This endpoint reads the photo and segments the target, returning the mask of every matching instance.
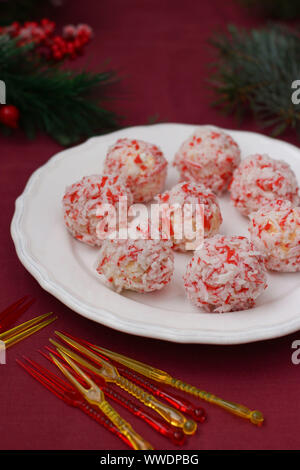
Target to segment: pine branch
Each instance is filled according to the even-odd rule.
[[[266,17],[271,18],[277,19],[288,20],[295,19],[300,17],[300,0],[238,0],[240,4],[245,5],[250,11],[252,8]]]
[[[217,99],[214,104],[219,106],[228,112],[234,112],[242,119],[246,112],[251,110],[262,126],[273,128],[273,134],[277,135],[289,127],[300,131],[300,105],[293,104],[291,100],[292,92],[291,85],[294,80],[300,79],[300,39],[298,33],[282,27],[274,26],[265,29],[248,31],[240,30],[233,26],[228,26],[228,33],[215,36],[211,42],[217,52],[218,60],[215,64],[215,71],[212,77],[212,83],[216,93]]]
[[[106,86],[115,79],[113,72],[104,72],[96,74],[87,72],[74,73],[54,66],[49,67],[46,63],[34,57],[30,52],[33,46],[30,44],[19,48],[14,41],[3,35],[0,39],[0,79],[6,83],[7,95],[7,103],[15,105],[20,111],[20,125],[31,139],[38,131],[45,132],[63,145],[69,145],[87,137],[115,129],[117,125],[115,114],[97,103],[101,100],[105,100]]]

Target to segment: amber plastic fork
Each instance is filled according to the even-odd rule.
[[[151,450],[154,448],[138,434],[127,421],[122,418],[117,412],[106,400],[103,392],[88,375],[84,373],[70,357],[60,351],[60,353],[77,374],[81,376],[89,387],[89,388],[83,387],[79,382],[66,368],[56,357],[50,354],[53,361],[61,371],[89,403],[98,407],[112,422],[129,441],[135,450]]]
[[[193,404],[189,400],[178,395],[173,391],[162,389],[162,387],[152,381],[152,382],[132,369],[125,366],[113,359],[109,358],[99,351],[95,349],[97,347],[89,342],[68,333],[62,332],[68,337],[78,342],[94,352],[105,360],[113,363],[118,369],[119,373],[137,385],[147,390],[151,394],[163,400],[167,401],[169,405],[183,413],[190,416],[194,420],[200,423],[206,422],[206,413],[202,406]]]
[[[252,410],[243,405],[228,401],[216,396],[209,392],[207,392],[173,377],[166,372],[155,368],[151,366],[101,347],[93,346],[92,349],[117,362],[122,364],[147,377],[155,381],[169,385],[175,388],[195,396],[201,399],[218,406],[235,415],[248,420],[252,423],[261,426],[264,420],[263,414],[257,410]]]
[[[186,437],[181,428],[174,427],[168,423],[155,413],[151,413],[146,407],[137,405],[137,403],[118,391],[98,375],[85,367],[81,363],[81,367],[103,391],[106,397],[114,401],[123,407],[131,413],[150,425],[153,429],[170,440],[175,446],[181,446],[185,444]],[[58,351],[50,347],[46,346],[46,350],[52,354],[58,357],[58,359],[63,360],[66,368],[74,374],[74,372],[68,364],[64,360]],[[49,354],[41,350],[39,352],[48,360],[53,363],[53,361]],[[76,374],[77,380],[84,386],[84,381]]]
[[[168,405],[156,399],[155,397],[136,385],[126,378],[120,375],[116,367],[74,340],[61,333],[56,331],[57,336],[97,364],[101,365],[101,369],[95,367],[69,349],[50,339],[50,341],[60,352],[62,351],[74,359],[80,364],[85,366],[97,374],[104,378],[105,381],[114,383],[132,395],[145,405],[153,409],[159,414],[168,422],[174,426],[182,428],[184,433],[190,435],[195,433],[197,428],[196,422],[185,417],[182,413]]]
[[[63,401],[68,405],[79,409],[91,418],[124,441],[126,445],[132,448],[131,444],[127,439],[99,409],[89,404],[76,389],[68,382],[67,382],[45,368],[35,361],[23,356],[26,363],[17,359],[16,362],[34,378],[42,385],[57,397]]]
[[[57,317],[53,316],[53,312],[51,312],[46,314],[36,317],[30,320],[0,334],[0,341],[4,342],[6,349],[14,345],[38,331],[51,323],[57,319]]]

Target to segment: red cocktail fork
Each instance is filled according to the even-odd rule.
[[[35,302],[35,299],[29,299],[28,301],[28,296],[24,296],[9,306],[4,310],[0,314],[0,333],[6,330],[12,325],[16,322],[16,321],[24,312],[28,310],[31,305]]]
[[[101,425],[124,441],[129,447],[133,448],[126,437],[118,430],[114,424],[99,411],[99,409],[86,402],[80,393],[69,383],[65,381],[36,362],[26,357],[23,358],[30,364],[27,364],[19,360],[15,361],[22,367],[33,377],[52,393],[69,405],[78,408]]]
[[[116,365],[118,369],[122,374],[133,382],[147,390],[153,395],[165,400],[176,409],[192,417],[196,421],[202,423],[206,420],[206,413],[203,407],[199,406],[196,406],[188,400],[179,396],[173,392],[165,391],[139,374],[116,361],[109,359],[103,354],[100,353],[98,349],[94,349],[93,344],[85,340],[73,336],[64,332],[64,334],[84,345],[93,351],[93,353],[97,354],[103,359]]]
[[[162,435],[170,439],[172,443],[178,446],[182,446],[186,439],[186,437],[181,429],[168,424],[164,421],[150,413],[148,410],[137,406],[133,401],[127,398],[117,391],[115,390],[97,375],[92,373],[92,371],[88,370],[89,374],[97,385],[100,386],[105,395],[125,408],[130,412],[149,424],[154,429]],[[48,346],[46,346],[47,351],[63,360],[64,360],[60,353]],[[39,351],[43,356],[53,363],[52,358],[43,351]],[[70,371],[70,367],[64,362],[65,367]],[[81,365],[82,369],[86,371],[85,367]],[[77,380],[81,380],[79,376],[76,376]],[[75,372],[72,370],[73,376]]]
[[[118,366],[118,370],[125,376],[133,382],[140,386],[144,388],[155,396],[159,397],[167,402],[175,408],[188,415],[192,417],[196,421],[202,423],[206,420],[206,413],[203,407],[193,405],[191,402],[171,392],[162,389],[157,386],[153,383],[141,376],[137,373],[121,365],[115,361],[111,361]]]

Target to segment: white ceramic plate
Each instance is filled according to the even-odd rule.
[[[73,239],[64,227],[61,206],[61,200],[65,187],[85,175],[101,172],[103,162],[108,146],[114,143],[117,138],[124,137],[142,139],[160,145],[168,161],[172,161],[175,152],[183,140],[193,132],[195,126],[176,124],[159,124],[150,126],[133,127],[91,139],[85,143],[57,154],[31,176],[23,193],[17,200],[11,230],[17,253],[22,263],[43,287],[75,311],[88,318],[121,331],[143,336],[185,343],[237,344],[282,336],[300,329],[300,274],[269,274],[269,287],[259,299],[255,308],[244,311],[222,314],[208,314],[194,308],[185,297],[182,276],[190,255],[176,254],[174,277],[170,285],[156,293],[140,294],[129,292],[122,295],[115,293],[100,283],[93,268],[98,249],[89,247]],[[300,181],[300,150],[290,144],[254,133],[227,130],[240,145],[243,157],[256,152],[265,152],[277,159],[282,159],[290,164]],[[228,195],[220,199],[224,221],[220,231],[227,235],[247,235],[247,220],[230,204]],[[168,176],[167,188],[178,182],[178,174],[170,164]]]

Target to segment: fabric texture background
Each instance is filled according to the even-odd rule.
[[[266,418],[265,425],[260,429],[213,406],[203,403],[208,415],[208,422],[201,426],[196,436],[188,440],[185,449],[298,449],[300,442],[299,432],[300,409],[299,392],[300,368],[291,363],[292,342],[300,337],[300,333],[270,341],[238,346],[183,345],[127,335],[92,322],[79,316],[42,289],[18,260],[9,231],[15,200],[21,193],[31,173],[61,149],[56,143],[43,135],[31,143],[18,132],[14,138],[1,138],[0,205],[1,309],[25,294],[29,294],[38,300],[22,318],[23,322],[34,315],[53,310],[59,317],[58,322],[7,351],[7,365],[0,365],[0,449],[126,449],[123,443],[79,411],[65,405],[16,365],[15,358],[25,354],[51,368],[36,350],[46,344],[55,329],[68,331],[75,335],[157,366],[186,381],[227,399],[261,410]],[[213,96],[207,80],[213,55],[207,42],[213,31],[223,28],[228,22],[248,27],[263,24],[261,19],[252,17],[233,1],[213,0],[209,2],[189,0],[184,2],[176,0],[87,0],[67,2],[53,18],[61,25],[69,23],[88,23],[94,28],[94,38],[85,55],[70,66],[77,68],[83,67],[97,71],[108,58],[110,67],[117,70],[122,80],[113,86],[111,93],[116,98],[108,104],[123,116],[123,124],[127,126],[145,124],[156,114],[161,121],[199,124],[213,124],[228,128],[239,128],[233,116],[225,116],[210,106]],[[116,405],[125,418],[157,449],[176,449],[168,440],[154,432],[151,428]],[[242,129],[259,131],[251,117],[243,124]],[[286,140],[297,143],[294,137],[287,135]]]

